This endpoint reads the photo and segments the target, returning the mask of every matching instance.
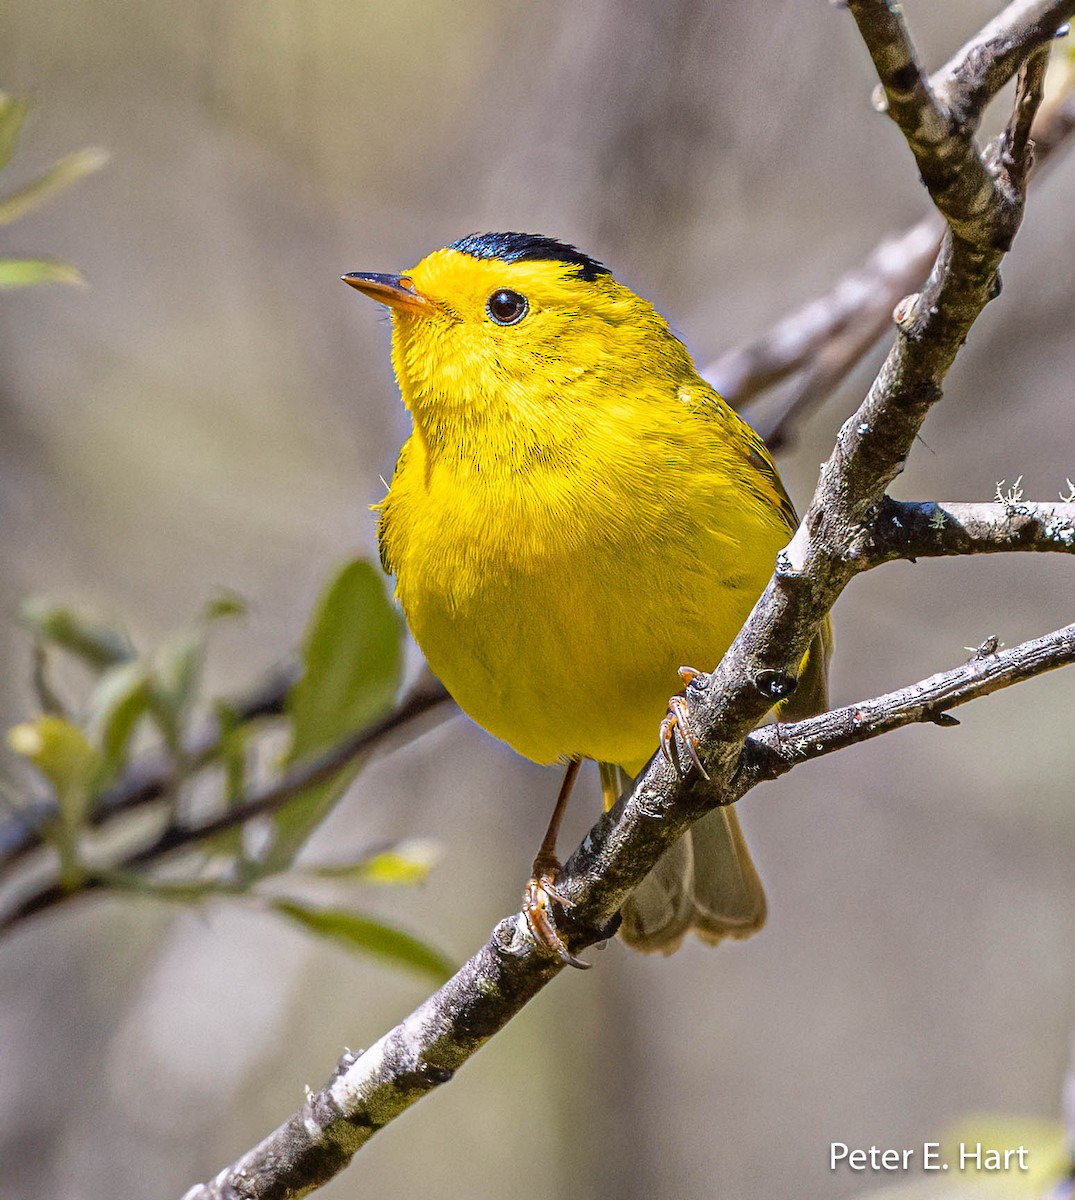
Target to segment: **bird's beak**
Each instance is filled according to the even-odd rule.
[[[377,301],[394,309],[425,315],[430,313],[434,307],[428,298],[417,291],[409,277],[396,275],[358,272],[343,275],[341,280]]]

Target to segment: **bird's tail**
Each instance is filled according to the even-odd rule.
[[[619,936],[635,950],[672,954],[690,930],[710,945],[726,938],[746,938],[761,928],[766,916],[766,898],[733,808],[722,807],[704,816],[667,851],[623,906]],[[630,777],[618,766],[601,763],[600,768],[606,807],[610,807],[630,782]]]
[[[705,943],[714,945],[727,938],[743,939],[757,932],[765,922],[767,907],[765,894],[733,807],[720,807],[696,822],[662,857],[623,906],[619,934],[628,945],[645,952],[673,953],[691,930]],[[827,666],[832,644],[831,626],[826,622],[804,661],[797,690],[780,707],[780,719],[798,719],[827,709]],[[601,763],[600,770],[606,809],[612,806],[631,779],[619,766]]]

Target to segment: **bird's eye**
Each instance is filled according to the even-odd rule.
[[[491,319],[498,324],[505,326],[515,324],[525,316],[528,310],[528,302],[526,297],[517,292],[507,289],[501,289],[492,294],[487,301],[486,309]]]

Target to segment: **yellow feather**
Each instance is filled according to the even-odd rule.
[[[414,426],[378,512],[384,566],[396,575],[398,601],[433,671],[474,721],[536,762],[586,756],[636,772],[650,756],[682,663],[709,670],[718,662],[758,598],[794,526],[794,513],[763,444],[697,373],[686,350],[651,305],[603,271],[582,270],[577,262],[528,257],[515,261],[448,248],[429,255],[402,279],[402,303],[393,302],[393,366]],[[502,325],[491,316],[492,298],[505,288],[525,299],[525,315]]]

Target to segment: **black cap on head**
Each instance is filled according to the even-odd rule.
[[[498,259],[507,262],[530,261],[561,261],[576,266],[581,279],[592,281],[602,275],[611,275],[610,270],[600,262],[588,256],[573,246],[546,236],[513,232],[472,234],[453,242],[448,248],[477,258]]]

